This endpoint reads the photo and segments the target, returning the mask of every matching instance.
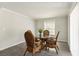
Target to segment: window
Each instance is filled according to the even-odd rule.
[[[50,34],[51,35],[55,35],[55,20],[45,20],[44,23],[44,30],[47,30],[45,29],[49,30]]]

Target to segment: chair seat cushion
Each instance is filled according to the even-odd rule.
[[[56,46],[56,41],[54,40],[47,40],[46,42],[46,46],[52,48],[56,47],[57,45]]]
[[[34,43],[34,47],[37,47],[41,45],[41,42],[39,41]]]
[[[48,40],[47,39],[46,44],[50,44],[51,45],[56,44],[56,40]]]

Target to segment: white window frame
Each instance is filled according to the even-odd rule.
[[[53,35],[55,35],[55,20],[45,20],[44,23],[44,30],[49,30],[50,34],[50,36]]]

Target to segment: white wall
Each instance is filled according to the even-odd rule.
[[[34,21],[30,18],[26,16],[24,16],[20,14],[4,8],[1,8],[0,11],[0,50],[2,50],[9,47],[16,45],[25,41],[24,36],[24,32],[28,30],[28,29],[32,30],[33,33],[35,33],[34,30],[35,32],[34,27]]]
[[[70,49],[70,15],[69,13],[68,20],[68,43]],[[70,12],[71,13],[72,12],[77,2],[75,2],[71,5]]]
[[[68,40],[69,50],[70,48],[70,16],[68,16]]]
[[[35,20],[35,32],[36,36],[40,37],[39,36],[39,33],[38,31],[41,27],[43,30],[44,26],[43,21],[45,20]]]
[[[77,3],[77,4],[73,10],[70,15],[70,48],[72,55],[77,56],[78,55],[79,57],[79,3]]]
[[[38,37],[38,33],[37,35],[38,31],[39,28],[44,28],[44,23],[43,25],[44,20],[53,20],[51,21],[55,20],[55,27],[56,35],[59,30],[60,32],[59,39],[57,40],[61,41],[68,42],[68,17],[66,16],[62,16],[64,17],[59,17],[51,18],[47,18],[39,19],[35,21],[36,25],[35,28],[36,26],[36,34]]]
[[[67,16],[65,17],[59,17],[55,19],[55,24],[56,34],[59,30],[60,32],[59,37],[58,41],[59,39],[59,41],[68,42],[68,17]]]

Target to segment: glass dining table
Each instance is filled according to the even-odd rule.
[[[42,38],[38,37],[36,37],[40,40],[41,40],[42,47],[40,48],[42,49],[46,48],[46,43],[48,40],[52,40],[52,42],[55,38],[55,36],[51,36],[53,37],[50,36],[48,37],[40,37]]]

